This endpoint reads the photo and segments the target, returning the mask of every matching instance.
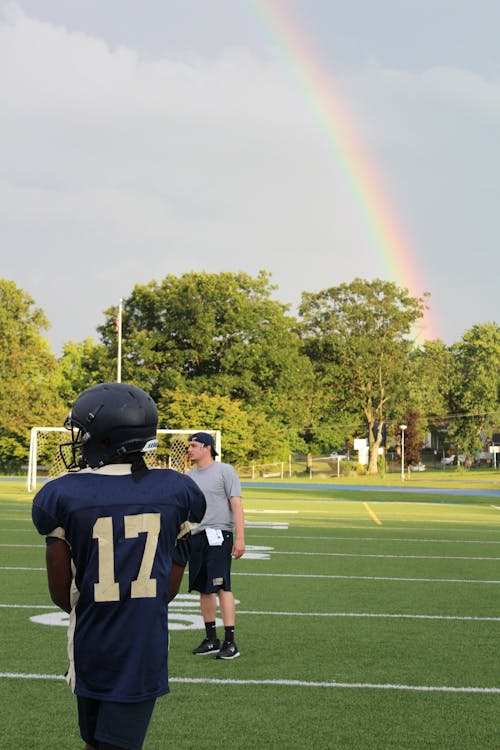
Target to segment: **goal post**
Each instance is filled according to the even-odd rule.
[[[69,441],[71,433],[65,427],[33,427],[31,431],[27,481],[27,491],[35,490],[41,476],[51,479],[67,471],[60,455],[59,448],[60,443]],[[217,453],[216,461],[221,461],[221,431],[203,428],[185,430],[157,429],[158,446],[155,450],[144,454],[144,458],[149,468],[170,468],[184,473],[189,467],[189,463],[186,450],[189,436],[197,432],[205,432],[213,436]]]

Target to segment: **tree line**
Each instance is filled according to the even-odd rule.
[[[161,428],[184,429],[199,425],[223,431],[224,459],[236,464],[285,460],[291,452],[321,454],[350,445],[355,437],[367,437],[370,451],[368,472],[375,474],[381,441],[398,441],[400,423],[408,424],[404,451],[408,463],[418,461],[424,433],[439,430],[445,443],[468,455],[481,448],[500,424],[500,325],[494,321],[478,324],[466,331],[461,340],[447,347],[440,339],[417,344],[414,332],[428,304],[428,296],[415,297],[391,281],[358,279],[314,293],[304,292],[296,316],[288,306],[273,298],[276,289],[268,273],[262,270],[255,278],[243,273],[192,272],[136,286],[123,302],[121,379],[147,389],[158,405]],[[0,398],[0,471],[15,472],[27,461],[31,426],[61,425],[75,397],[90,384],[116,380],[117,360],[116,305],[105,310],[95,338],[66,342],[58,358],[46,338],[49,322],[32,297],[10,280],[0,279],[0,370],[3,386]]]

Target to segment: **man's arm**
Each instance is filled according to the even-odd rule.
[[[244,526],[244,515],[241,497],[233,496],[229,500],[233,516],[235,527],[235,534],[232,552],[232,556],[236,559],[240,558],[245,553]]]
[[[46,562],[49,592],[52,600],[55,604],[67,613],[71,612],[70,593],[72,580],[71,557],[70,547],[65,540],[55,538],[47,543],[46,552]]]

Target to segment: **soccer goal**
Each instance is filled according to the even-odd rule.
[[[70,440],[70,432],[62,427],[33,427],[31,431],[27,483],[28,492],[36,489],[37,483],[40,478],[53,478],[67,471],[59,453],[59,444]],[[144,458],[149,468],[171,468],[184,473],[189,467],[189,462],[186,450],[189,436],[196,432],[203,431],[213,436],[218,455],[215,460],[221,461],[221,430],[201,429],[179,430],[161,429],[157,431],[158,449],[144,454]]]

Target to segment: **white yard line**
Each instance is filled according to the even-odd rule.
[[[499,622],[500,617],[457,615],[437,615],[406,613],[381,613],[359,612],[308,612],[286,611],[256,610],[248,610],[238,609],[238,615],[263,616],[294,617],[331,618],[364,618],[387,619],[401,619],[447,621]],[[52,610],[58,608],[52,605],[0,604],[0,609],[39,609]],[[197,603],[190,604],[182,603],[183,609],[192,607],[194,611],[198,611]],[[176,610],[176,605],[172,603],[169,608],[173,614]]]
[[[284,679],[218,679],[202,678],[174,677],[169,679],[170,683],[185,684],[198,684],[202,685],[213,684],[224,686],[228,685],[255,686],[310,687],[345,689],[362,689],[431,692],[460,693],[489,694],[500,694],[500,687],[417,685],[351,682],[321,681],[311,681]],[[39,680],[54,680],[61,681],[65,679],[63,675],[27,673],[18,673],[6,672],[0,674],[0,679]]]
[[[281,573],[263,573],[241,572],[232,572],[231,576],[247,576],[280,578],[301,578],[324,579],[355,580],[367,580],[380,581],[403,582],[445,583],[472,584],[489,584],[500,585],[500,580],[484,579],[459,579],[437,578],[400,577],[378,576],[347,575],[325,574],[303,574]]]
[[[471,584],[487,584],[500,585],[500,580],[492,579],[472,579],[438,578],[410,577],[380,576],[354,575],[325,574],[287,573],[241,572],[232,572],[232,576],[262,577],[279,578],[297,578],[335,580],[355,580],[401,582],[436,583]],[[46,572],[46,567],[40,567],[0,566],[0,571],[11,571]]]
[[[445,560],[459,560],[482,561],[499,561],[500,557],[464,556],[428,555],[407,555],[387,554],[365,553],[318,552],[292,551],[283,551],[273,550],[270,556],[279,555],[297,556],[336,557],[366,558],[401,559]]]
[[[442,544],[489,544],[500,545],[500,536],[498,540],[466,540],[462,539],[458,540],[446,539],[410,538],[392,537],[381,536],[375,537],[333,536],[301,536],[289,534],[285,534],[275,538],[290,540],[317,541],[316,540],[349,542],[353,541],[370,542],[374,541],[380,543],[390,542]],[[272,539],[275,537],[266,534],[262,536],[266,539]],[[252,534],[252,538],[258,535]]]
[[[392,619],[407,619],[453,621],[469,621],[500,622],[500,617],[487,617],[471,616],[449,615],[406,614],[400,613],[368,613],[346,612],[298,612],[276,611],[252,611],[238,610],[238,615],[267,616],[293,617],[340,618],[369,618]]]

